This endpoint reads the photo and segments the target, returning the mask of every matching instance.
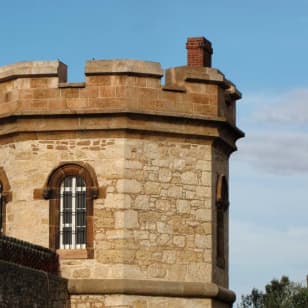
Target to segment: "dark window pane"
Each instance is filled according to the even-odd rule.
[[[72,222],[72,211],[68,209],[68,210],[63,209],[65,210],[62,212],[63,218],[63,224],[71,224]]]
[[[73,177],[69,176],[65,178],[64,181],[64,187],[72,187],[72,181]]]
[[[68,191],[65,191],[63,195],[63,208],[66,209],[71,209],[72,207],[72,192]]]
[[[71,248],[76,248],[76,245],[86,244],[86,187],[85,182],[83,178],[79,176],[67,176],[63,181],[61,185],[61,192],[60,196],[61,200],[61,219],[62,225],[60,226],[62,242],[63,248],[67,248],[67,244]]]
[[[63,227],[63,245],[71,245],[72,243],[72,228],[70,227]]]
[[[85,191],[80,191],[82,192],[77,192],[76,197],[76,207],[77,209],[81,209],[85,208],[85,198],[86,196]]]
[[[85,183],[84,179],[82,177],[78,176],[77,178],[76,176],[76,186],[79,187],[85,187],[86,186]]]
[[[224,255],[224,213],[223,209],[218,209],[217,214],[217,256],[219,257],[223,257]]]
[[[76,230],[76,244],[84,244],[86,241],[86,229],[83,227],[77,227]]]
[[[85,210],[77,210],[76,213],[76,226],[81,227],[81,226],[84,227],[86,226],[86,214]]]

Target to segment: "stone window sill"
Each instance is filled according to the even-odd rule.
[[[89,259],[93,258],[94,254],[94,250],[92,249],[59,249],[56,251],[59,256],[60,259]]]

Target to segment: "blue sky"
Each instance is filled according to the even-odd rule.
[[[153,1],[135,0],[60,0],[47,1],[41,0],[12,0],[0,2],[1,26],[0,66],[24,60],[47,60],[60,59],[69,66],[69,81],[84,81],[83,72],[85,61],[92,58],[101,59],[124,58],[140,59],[160,62],[164,68],[185,65],[186,59],[185,41],[188,36],[205,36],[212,42],[214,50],[213,66],[221,70],[236,84],[243,94],[243,98],[238,104],[238,126],[246,132],[246,138],[238,142],[239,151],[231,156],[231,192],[230,223],[231,239],[230,244],[231,288],[239,294],[250,291],[252,287],[262,287],[274,277],[279,277],[284,274],[297,281],[304,281],[308,270],[308,222],[308,197],[306,193],[308,180],[308,76],[307,71],[308,37],[308,1],[300,0],[293,1],[285,0],[260,1],[158,0]]]

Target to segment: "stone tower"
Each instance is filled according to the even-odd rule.
[[[235,125],[235,104],[241,95],[219,70],[211,68],[212,47],[210,42],[202,38],[188,38],[186,46],[188,62],[186,66],[170,68],[165,71],[165,86],[160,83],[164,73],[159,63],[130,60],[101,60],[87,61],[85,69],[85,83],[66,83],[66,65],[58,61],[22,62],[0,68],[0,185],[2,228],[4,234],[56,250],[60,257],[61,275],[68,279],[71,307],[230,307],[236,296],[228,288],[228,156],[236,149],[235,141],[244,135]]]

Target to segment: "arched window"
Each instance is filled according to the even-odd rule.
[[[59,245],[60,249],[75,249],[86,248],[86,242],[87,226],[86,221],[87,211],[86,188],[85,180],[80,176],[66,176],[62,181],[60,188],[60,236],[60,240]]]
[[[49,245],[51,249],[70,250],[77,250],[86,249],[88,252],[87,257],[93,256],[93,199],[98,197],[99,190],[96,176],[94,171],[90,165],[80,162],[69,162],[67,163],[62,163],[51,172],[45,185],[43,191],[44,198],[50,200],[49,211]]]
[[[226,229],[225,231],[226,221],[226,212],[229,206],[228,187],[227,181],[225,176],[219,175],[217,180],[216,203],[216,247],[217,265],[222,268],[226,267],[225,266],[225,248],[226,242],[225,235]]]
[[[4,214],[4,210],[3,193],[3,189],[1,181],[0,184],[0,234],[3,234],[3,230],[4,218],[3,220]]]
[[[12,194],[10,190],[11,189],[9,183],[7,176],[3,168],[1,166],[0,169],[0,234],[5,234],[6,228],[6,205],[12,198]]]

